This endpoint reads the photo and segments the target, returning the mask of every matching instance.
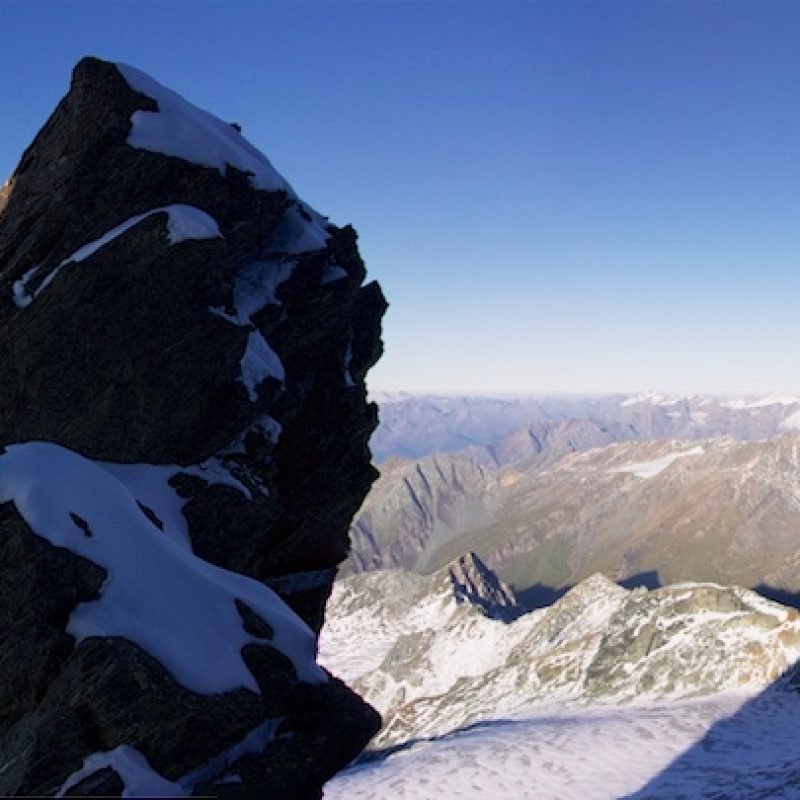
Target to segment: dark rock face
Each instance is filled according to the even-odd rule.
[[[35,440],[53,441],[95,461],[176,466],[168,485],[181,501],[193,552],[213,564],[263,581],[318,632],[337,565],[348,553],[348,526],[375,477],[366,443],[377,422],[376,406],[366,403],[364,375],[381,354],[380,321],[386,305],[377,283],[363,285],[365,274],[353,229],[327,226],[327,240],[315,248],[294,246],[287,220],[312,220],[312,213],[289,191],[258,189],[247,173],[229,165],[224,171],[128,144],[135,111],[159,112],[158,101],[133,89],[116,65],[85,58],[75,69],[71,87],[0,193],[0,446]],[[313,687],[299,681],[290,660],[268,645],[247,646],[244,658],[262,690],[260,697],[244,689],[209,697],[182,688],[149,653],[121,638],[96,637],[76,643],[64,630],[72,610],[102,593],[104,568],[41,539],[7,503],[0,506],[0,592],[0,758],[15,764],[0,774],[0,794],[54,793],[90,754],[126,745],[140,750],[155,771],[173,782],[212,760],[268,718],[282,719],[272,742],[204,776],[203,791],[247,798],[271,787],[281,797],[319,797],[323,782],[358,753],[380,723],[376,714],[336,680]],[[169,205],[197,208],[217,223],[220,235],[171,242]],[[246,318],[237,313],[244,273],[255,263],[257,277],[270,282],[270,268],[284,276]],[[70,794],[119,794],[122,778],[106,766],[71,787]],[[267,343],[282,367],[246,378],[245,362],[252,335]],[[76,261],[77,252],[139,214],[143,218]],[[243,624],[270,637],[269,625],[242,607]],[[142,496],[142,511],[159,530],[165,525]],[[196,466],[211,463],[226,479],[214,482]],[[238,774],[242,783],[213,784],[228,772]]]
[[[448,574],[457,602],[470,604],[481,608],[488,617],[505,621],[509,621],[519,616],[523,612],[512,589],[499,579],[474,552],[469,552],[459,558],[448,567]]]

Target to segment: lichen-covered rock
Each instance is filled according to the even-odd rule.
[[[53,442],[103,467],[131,493],[152,536],[166,536],[212,565],[253,578],[273,590],[318,633],[336,567],[348,552],[348,525],[375,477],[366,443],[376,424],[376,408],[366,401],[364,375],[381,354],[380,321],[386,305],[377,283],[367,284],[353,229],[334,227],[301,201],[269,164],[235,129],[199,110],[131,68],[86,58],[76,67],[70,89],[0,192],[0,447],[35,441]],[[0,760],[0,794],[53,794],[68,781],[68,794],[118,794],[127,780],[116,760],[76,778],[91,754],[130,752],[185,794],[200,786],[245,797],[275,786],[287,797],[319,797],[322,783],[359,752],[379,723],[376,714],[338,681],[306,684],[272,640],[271,623],[237,600],[243,630],[261,641],[243,648],[243,657],[261,693],[242,688],[208,696],[185,686],[141,645],[101,631],[78,641],[66,629],[78,606],[99,601],[114,578],[113,570],[46,536],[23,499],[0,479],[0,642]],[[105,535],[70,508],[72,523],[88,538]],[[270,719],[282,720],[256,747],[247,736]],[[236,782],[215,783],[235,773]]]

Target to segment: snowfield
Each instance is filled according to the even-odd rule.
[[[796,733],[800,696],[796,692],[772,688],[757,696],[729,693],[706,699],[640,706],[542,710],[528,716],[477,723],[438,739],[395,750],[382,758],[352,766],[325,786],[325,800],[354,800],[472,798],[491,800],[690,800],[794,800],[800,797],[800,766],[797,759]]]
[[[689,456],[702,455],[705,451],[702,446],[697,446],[693,448],[677,452],[671,453],[658,459],[626,465],[621,467],[614,468],[611,472],[631,473],[636,477],[645,480],[657,476],[678,459]]]
[[[361,759],[327,785],[325,797],[334,800],[401,798],[432,800],[458,797],[524,800],[645,800],[752,800],[756,798],[800,798],[800,774],[795,741],[800,698],[796,680],[800,641],[799,614],[743,588],[704,583],[683,583],[651,591],[623,589],[599,574],[586,579],[550,606],[504,622],[484,615],[479,604],[457,599],[451,567],[426,577],[399,570],[356,574],[336,582],[320,641],[320,661],[357,688],[383,715],[383,727]],[[473,555],[475,588],[489,584],[490,571]]]

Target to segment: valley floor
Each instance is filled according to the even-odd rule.
[[[472,798],[530,800],[751,800],[800,800],[800,761],[795,733],[800,713],[800,693],[771,687],[757,696],[729,693],[707,698],[656,704],[537,710],[525,716],[477,723],[442,737],[396,748],[383,757],[351,767],[325,786],[325,800],[355,800]]]

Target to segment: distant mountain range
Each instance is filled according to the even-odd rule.
[[[441,568],[466,550],[474,550],[527,600],[549,600],[598,571],[616,580],[653,587],[684,580],[716,581],[781,592],[782,600],[800,589],[800,398],[766,398],[732,401],[706,397],[672,398],[649,396],[574,400],[502,400],[474,398],[392,398],[381,405],[382,422],[372,443],[385,455],[379,479],[351,527],[352,553],[343,573],[398,566],[425,574]],[[458,452],[427,454],[416,460],[397,457],[399,453],[467,442]],[[537,412],[539,417],[503,433],[524,414]]]
[[[377,392],[371,396],[380,406],[380,423],[370,442],[374,459],[378,464],[392,455],[415,459],[437,452],[455,452],[473,446],[486,449],[488,457],[505,464],[527,446],[536,449],[540,431],[560,430],[568,440],[567,428],[572,426],[597,439],[594,445],[627,439],[688,438],[712,438],[727,435],[739,440],[752,440],[770,437],[785,430],[800,429],[800,397],[774,396],[732,399],[698,395],[672,396],[650,393],[632,396],[511,398],[427,396]]]
[[[646,395],[632,397],[525,399],[380,396],[382,423],[372,442],[381,474],[351,527],[352,552],[334,585],[320,639],[320,659],[379,710],[384,724],[361,760],[325,788],[332,798],[438,795],[443,785],[466,796],[603,798],[768,798],[797,783],[794,754],[781,744],[792,735],[798,706],[800,627],[799,611],[765,598],[764,593],[800,605],[800,399],[784,397],[729,399]]]

